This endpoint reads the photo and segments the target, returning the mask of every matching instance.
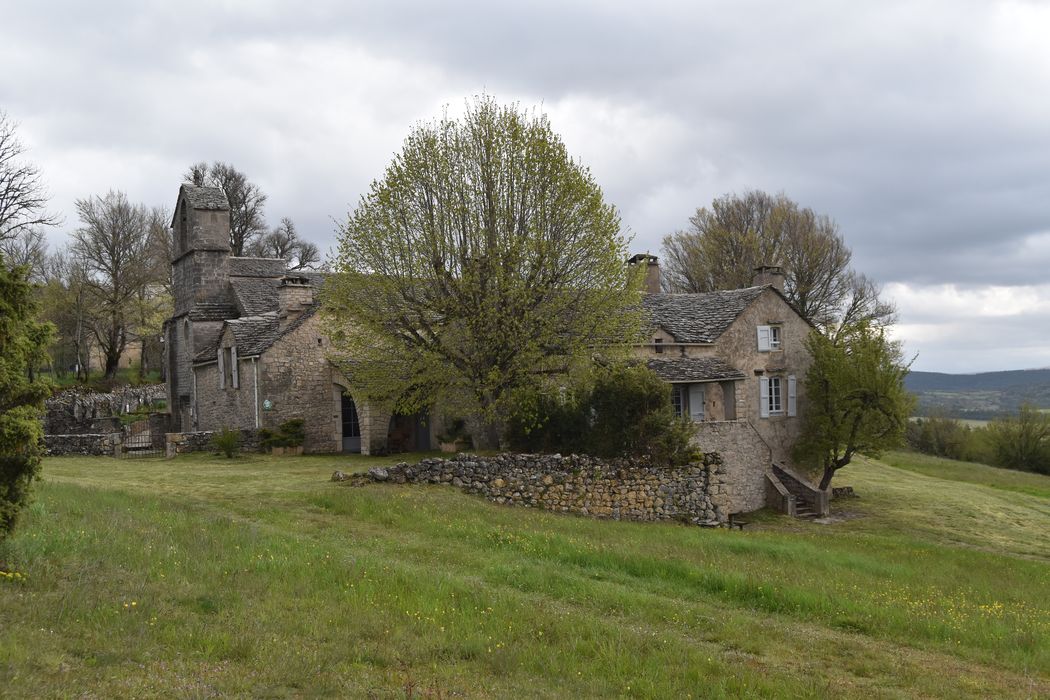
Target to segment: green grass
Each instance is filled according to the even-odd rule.
[[[853,485],[861,497],[835,503],[837,523],[823,525],[760,514],[744,532],[600,521],[495,505],[444,486],[344,485],[328,482],[331,472],[397,460],[337,457],[225,459],[187,454],[172,462],[77,458],[48,459],[36,501],[15,537],[0,547],[2,566],[27,575],[26,581],[0,580],[0,688],[10,697],[116,696],[583,697],[1035,697],[1050,694],[1050,504],[1047,478],[1027,494],[973,483],[953,464],[936,475],[870,461],[843,469],[841,483]]]
[[[914,452],[887,452],[881,460],[892,466],[932,477],[987,486],[992,488],[1038,496],[1050,499],[1050,477],[1040,474],[941,458]]]

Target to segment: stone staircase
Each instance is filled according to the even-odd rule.
[[[773,464],[771,472],[767,474],[767,479],[773,490],[767,490],[767,503],[781,511],[798,518],[807,519],[815,519],[829,514],[829,493],[819,490],[799,475],[781,465]]]

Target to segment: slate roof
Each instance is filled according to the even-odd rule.
[[[734,368],[722,359],[714,357],[696,357],[688,358],[648,359],[647,366],[652,370],[663,380],[669,382],[695,382],[745,379],[746,375],[741,371]]]
[[[189,205],[194,209],[209,210],[229,210],[230,207],[226,196],[220,188],[214,187],[201,187],[188,183],[184,183],[181,188]]]
[[[275,311],[279,308],[279,302],[277,289],[281,280],[274,278],[234,277],[229,281],[242,316],[254,316]]]
[[[229,273],[231,277],[252,277],[279,278],[285,275],[287,264],[285,260],[278,258],[231,257],[229,259]]]
[[[648,294],[643,296],[642,305],[652,324],[666,330],[678,343],[713,343],[754,300],[771,287],[767,285],[735,290],[728,290],[697,294]]]
[[[314,303],[305,309],[289,324],[284,329],[280,329],[280,319],[277,311],[227,320],[224,328],[229,327],[232,331],[239,358],[243,358],[260,355],[281,338],[295,331],[314,315],[320,307],[320,303]],[[214,361],[222,334],[220,331],[215,338],[203,344],[194,359],[195,364]]]
[[[224,320],[238,316],[239,313],[236,305],[230,302],[222,301],[197,301],[189,312],[190,319],[196,321],[217,321]]]

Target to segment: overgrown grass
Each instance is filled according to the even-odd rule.
[[[383,460],[337,457],[223,459],[189,454],[172,462],[77,458],[49,459],[36,501],[17,536],[0,549],[1,568],[26,574],[27,580],[0,579],[0,687],[11,696],[283,696],[782,697],[1034,697],[1050,693],[1050,544],[1050,499],[967,483],[953,465],[937,478],[868,461],[842,471],[861,498],[836,503],[837,523],[822,525],[765,515],[742,532],[704,530],[676,525],[602,522],[492,504],[445,487],[375,485],[356,489],[327,481],[333,469],[360,469]]]

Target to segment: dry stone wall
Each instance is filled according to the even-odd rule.
[[[620,520],[678,520],[695,524],[711,524],[727,522],[730,513],[727,487],[720,457],[710,452],[703,462],[675,468],[657,468],[636,460],[603,460],[587,456],[509,454],[487,457],[461,454],[451,459],[425,459],[414,465],[401,463],[389,468],[374,467],[365,475],[349,476],[337,471],[332,479],[338,481],[348,480],[357,485],[371,482],[447,484],[499,503]]]
[[[44,436],[45,454],[51,456],[68,455],[112,456],[114,452],[114,441],[119,439],[119,434],[60,434]]]
[[[84,434],[98,434],[111,432],[119,428],[119,422],[117,418],[120,414],[152,409],[156,401],[166,399],[166,386],[161,384],[134,387],[130,386],[119,387],[108,393],[93,392],[80,389],[71,389],[58,393],[46,401],[44,424],[45,433],[55,435]]]

